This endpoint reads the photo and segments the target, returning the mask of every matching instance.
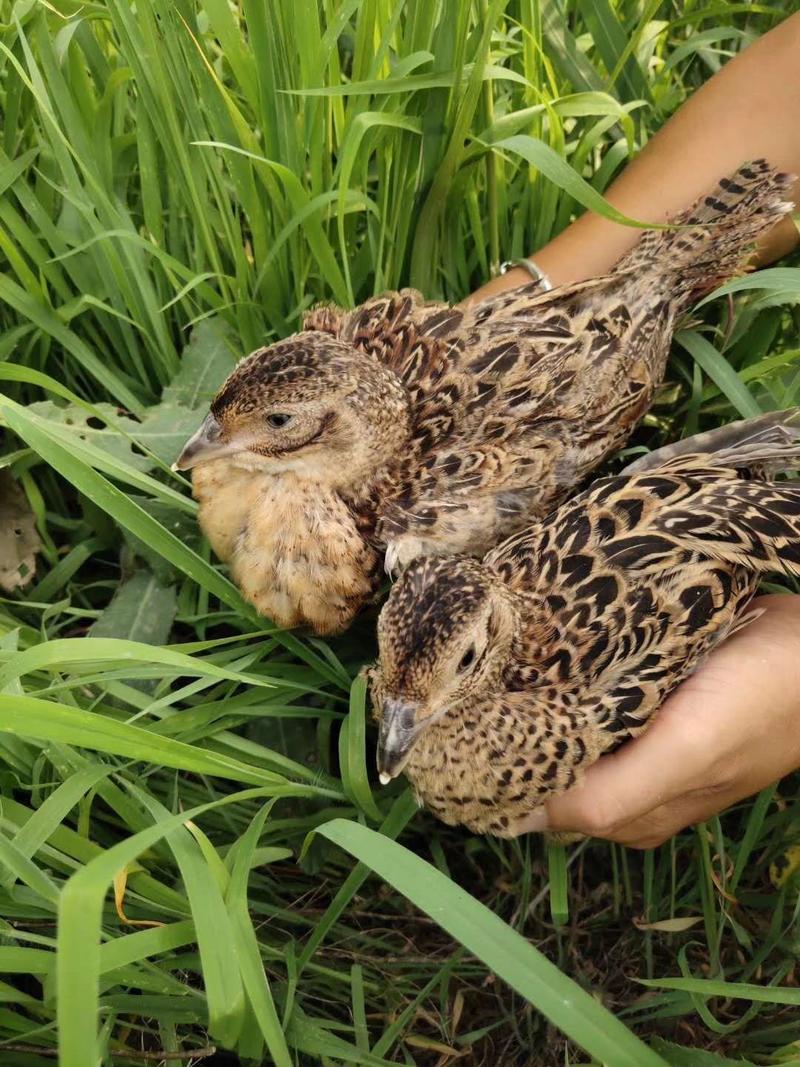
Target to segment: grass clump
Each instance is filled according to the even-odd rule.
[[[59,1056],[62,1067],[151,1062],[396,1063],[708,1065],[800,1063],[796,857],[800,812],[795,778],[645,856],[596,842],[546,854],[537,838],[502,844],[445,828],[415,809],[403,787],[372,790],[369,721],[359,669],[374,653],[370,617],[336,643],[273,630],[247,608],[199,538],[186,482],[167,466],[239,355],[294,328],[303,309],[321,298],[352,304],[377,290],[412,283],[429,295],[460,298],[505,259],[541,245],[585,205],[596,206],[607,183],[694,87],[785,12],[766,5],[514,0],[150,0],[52,4],[0,1],[0,465],[23,491],[40,543],[35,578],[0,599],[0,1064],[34,1067]],[[717,301],[676,345],[668,382],[638,441],[653,445],[672,430],[701,428],[799,400],[796,308],[800,271],[784,266],[736,297],[734,323]]]

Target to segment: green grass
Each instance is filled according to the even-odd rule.
[[[0,0],[0,469],[9,467],[35,513],[42,547],[34,580],[0,605],[0,1064],[80,1066],[141,1064],[223,1048],[209,1063],[342,1064],[559,1064],[663,1065],[800,1064],[798,883],[772,884],[768,868],[800,837],[800,782],[795,778],[645,856],[599,842],[548,851],[538,838],[503,844],[447,829],[415,809],[402,785],[374,789],[371,728],[359,669],[374,654],[371,617],[335,643],[273,630],[246,606],[198,536],[187,482],[168,465],[238,356],[294,328],[303,309],[321,298],[353,303],[380,289],[412,283],[429,295],[460,299],[499,263],[541,245],[584,206],[598,206],[607,183],[694,87],[779,17],[778,5],[618,0],[122,0],[88,3]],[[635,441],[641,445],[800,400],[799,269],[785,265],[733,284],[735,321],[716,298],[677,339],[665,390]]]

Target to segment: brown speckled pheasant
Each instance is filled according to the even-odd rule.
[[[482,560],[421,558],[412,563],[392,590],[379,620],[380,661],[372,674],[372,694],[380,724],[378,763],[383,782],[404,771],[420,799],[443,821],[500,836],[512,836],[519,821],[552,794],[567,789],[598,756],[642,732],[669,692],[730,632],[750,620],[745,611],[763,572],[783,569],[800,575],[800,482],[767,482],[766,474],[800,467],[800,408],[738,423],[668,446],[639,460],[620,475],[599,480],[539,524],[499,545]]]
[[[200,430],[186,445],[176,467],[192,469],[202,528],[248,600],[283,627],[305,623],[322,633],[341,631],[378,588],[382,564],[397,571],[417,555],[461,553],[475,556],[547,511],[608,454],[619,448],[648,407],[663,374],[675,320],[700,295],[739,270],[753,241],[785,212],[789,180],[762,161],[745,166],[679,219],[685,229],[648,232],[608,276],[542,293],[534,284],[464,309],[426,303],[411,290],[381,296],[350,312],[327,307],[310,312],[300,333],[251,355],[236,368],[216,397]]]

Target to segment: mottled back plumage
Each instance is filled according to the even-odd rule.
[[[742,621],[761,574],[773,569],[800,575],[800,483],[767,481],[767,475],[800,467],[800,409],[738,423],[666,447],[640,459],[620,475],[601,479],[540,523],[508,539],[478,562],[448,559],[414,561],[394,588],[379,620],[380,662],[373,679],[373,694],[381,727],[380,767],[385,774],[407,773],[419,797],[444,821],[503,836],[514,834],[516,824],[550,795],[568,788],[593,760],[644,729],[669,692],[702,663],[708,652]],[[436,603],[462,605],[455,622],[446,607],[437,614]]]
[[[675,322],[697,296],[740,269],[754,239],[785,212],[789,179],[760,162],[746,165],[676,221],[680,229],[652,231],[606,276],[543,293],[532,284],[463,309],[426,302],[414,291],[384,294],[349,312],[322,306],[307,314],[304,332],[250,356],[236,369],[212,405],[213,448],[188,447],[202,525],[249,600],[283,626],[306,622],[322,633],[341,630],[378,587],[382,565],[397,571],[418,555],[461,553],[479,557],[492,545],[545,513],[625,440],[648,407],[663,375]],[[274,429],[262,422],[277,415],[292,421]],[[214,512],[239,502],[226,522]]]

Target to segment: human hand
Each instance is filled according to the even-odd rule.
[[[769,785],[800,766],[800,595],[772,595],[759,598],[752,606],[764,610],[762,615],[715,650],[704,665],[672,693],[645,734],[594,764],[579,783],[519,824],[519,831],[575,831],[637,848],[654,848],[685,827],[704,820]]]

